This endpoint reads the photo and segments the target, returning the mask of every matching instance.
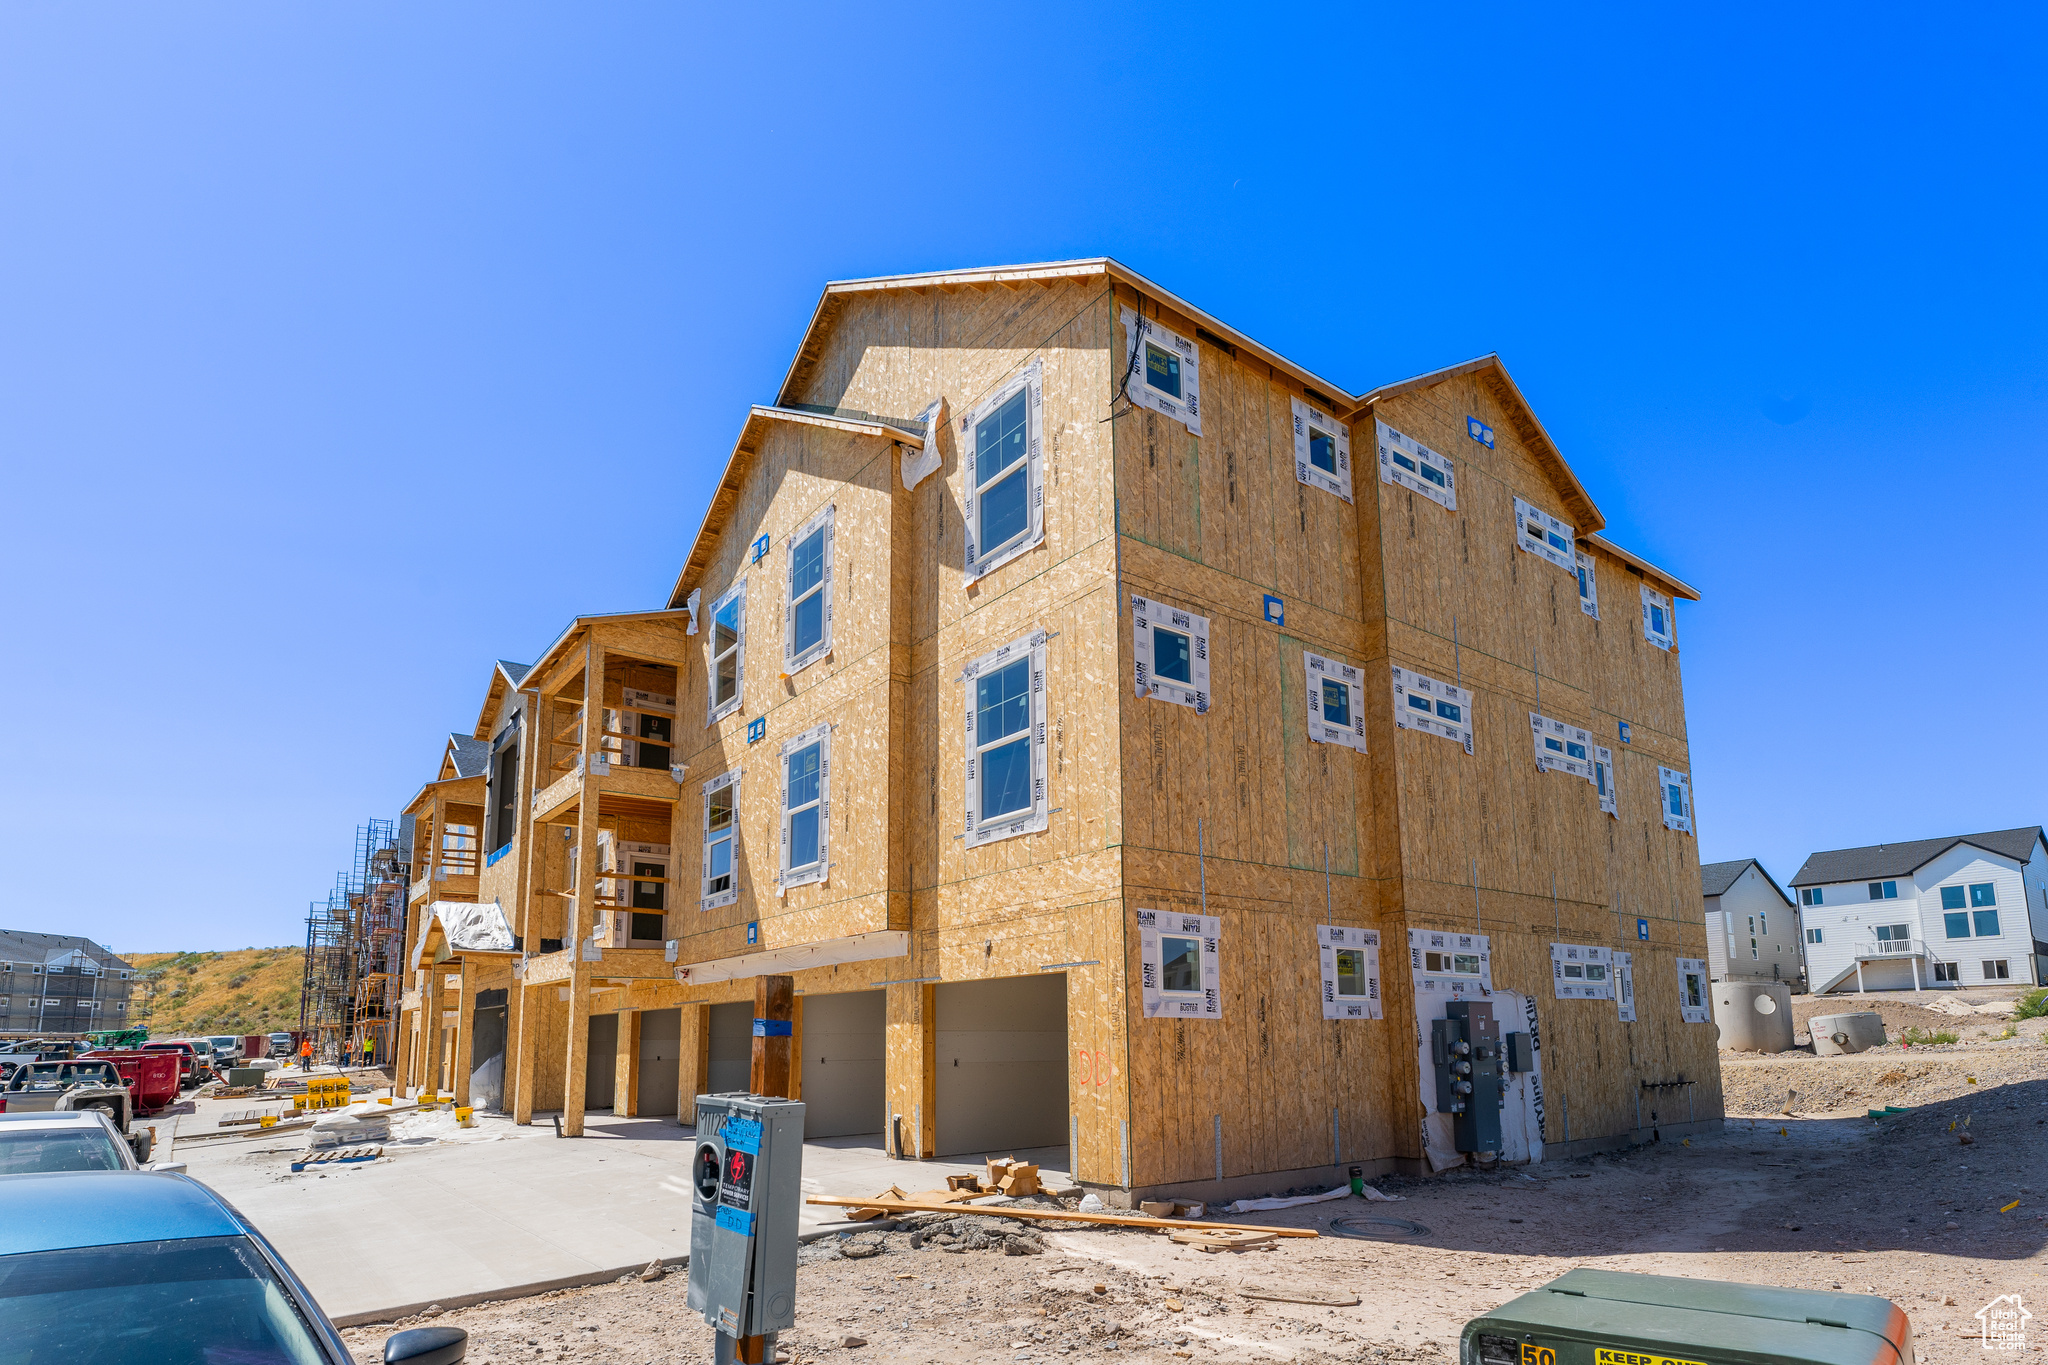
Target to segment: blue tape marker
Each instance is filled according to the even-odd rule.
[[[755,1155],[759,1154],[762,1125],[757,1121],[734,1118],[728,1118],[720,1133],[727,1147]]]
[[[715,1226],[749,1237],[753,1236],[753,1228],[754,1214],[720,1205],[715,1216]]]
[[[793,1036],[793,1021],[783,1020],[767,1020],[756,1018],[753,1022],[753,1037],[784,1037]]]

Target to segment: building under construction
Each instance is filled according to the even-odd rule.
[[[409,837],[398,821],[374,819],[356,829],[353,861],[324,899],[309,906],[299,1026],[309,1036],[319,1058],[334,1060],[349,1052],[378,1059],[393,1056],[395,1018],[404,943],[406,889],[409,881]]]

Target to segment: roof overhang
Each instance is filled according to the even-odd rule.
[[[493,736],[493,720],[504,699],[519,687],[519,679],[512,676],[506,668],[506,661],[500,660],[494,664],[489,688],[471,737],[480,740],[490,740]],[[526,673],[520,676],[530,675],[530,665]]]
[[[430,795],[437,794],[437,789],[450,788],[466,783],[485,781],[483,774],[473,777],[440,779],[424,783],[412,799],[401,808],[400,815],[414,815]]]
[[[776,423],[788,423],[892,441],[920,450],[924,448],[924,437],[892,425],[823,414],[785,406],[753,405],[733,446],[699,530],[668,600],[671,611],[682,608],[697,577],[701,575],[722,542],[725,525],[737,503],[743,482],[759,446]]]
[[[1589,534],[1583,538],[1639,570],[1647,577],[1654,577],[1670,589],[1673,596],[1695,601],[1702,600],[1698,590],[1647,560],[1624,549],[1602,536]]]
[[[527,675],[536,679],[559,659],[580,633],[593,625],[648,620],[672,619],[680,613],[672,608],[648,611],[594,614],[577,616],[539,657]]]

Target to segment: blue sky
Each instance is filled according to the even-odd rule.
[[[0,607],[7,632],[0,807],[24,854],[0,891],[0,924],[92,935],[129,951],[295,942],[366,817],[393,814],[429,772],[446,732],[472,725],[494,657],[532,658],[575,612],[652,606],[671,582],[747,403],[769,400],[825,279],[984,263],[1111,254],[1353,391],[1498,350],[1610,520],[1607,532],[1705,591],[1680,617],[1703,860],[1758,855],[1783,879],[1812,848],[2040,822],[2043,466],[2042,37],[2038,12],[1982,6],[1935,21],[1861,6],[1729,9],[1711,15],[1381,7],[1284,14],[1223,6],[692,10],[672,5],[37,5],[0,12]],[[575,544],[535,573],[501,549]]]

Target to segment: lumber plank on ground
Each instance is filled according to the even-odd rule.
[[[809,1204],[863,1209],[876,1208],[888,1213],[931,1212],[954,1214],[977,1213],[991,1216],[1152,1228],[1197,1228],[1238,1230],[1270,1234],[1275,1236],[1316,1238],[1320,1235],[1316,1229],[1221,1223],[1165,1218],[1018,1207],[1009,1205],[965,1205],[890,1199],[829,1196],[809,1196],[805,1201]]]

